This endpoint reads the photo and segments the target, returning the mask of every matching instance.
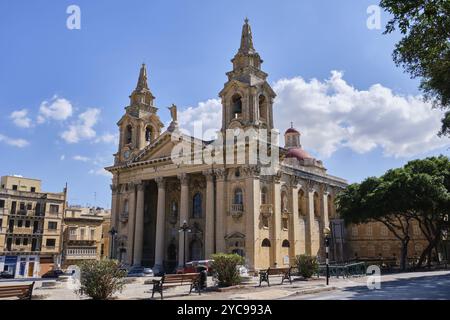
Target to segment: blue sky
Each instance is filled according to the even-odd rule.
[[[282,98],[289,86],[283,86],[280,80],[302,78],[306,89],[312,85],[311,79],[315,78],[322,84],[330,83],[332,70],[343,73],[327,89],[339,91],[341,82],[357,91],[357,96],[380,96],[371,87],[376,84],[393,92],[392,103],[405,103],[402,128],[409,128],[395,134],[396,126],[391,124],[379,132],[393,132],[392,136],[383,136],[375,130],[363,133],[368,140],[361,141],[341,139],[331,147],[313,148],[323,140],[317,125],[322,119],[300,120],[303,140],[313,154],[322,158],[330,173],[356,182],[368,176],[381,174],[389,168],[399,166],[411,159],[448,152],[448,140],[430,140],[429,133],[439,131],[436,115],[425,113],[423,106],[408,114],[407,107],[419,105],[412,97],[419,94],[416,81],[412,80],[393,64],[391,56],[398,35],[382,35],[382,30],[369,30],[366,26],[367,8],[377,1],[354,0],[350,1],[205,1],[110,1],[102,0],[42,1],[0,0],[0,144],[2,152],[0,159],[0,175],[16,174],[43,179],[44,190],[59,191],[68,183],[70,203],[110,206],[110,177],[101,174],[101,167],[111,163],[117,148],[111,138],[117,131],[116,125],[129,101],[128,96],[135,87],[140,65],[144,61],[148,66],[150,88],[155,96],[161,119],[165,124],[169,119],[168,105],[176,103],[181,110],[198,107],[200,103],[216,98],[226,80],[225,72],[231,69],[230,60],[237,51],[243,19],[248,15],[253,31],[255,47],[264,60],[263,68],[269,75],[269,82],[279,88]],[[71,3],[81,7],[81,30],[66,29],[66,9]],[[51,115],[50,106],[54,103],[70,104],[72,112],[61,119]],[[95,117],[95,123],[72,141],[63,133],[71,128],[84,130],[86,117]],[[355,110],[348,113],[339,113],[342,127],[354,127],[346,124],[344,114],[354,117],[363,106],[358,105]],[[421,122],[413,117],[421,112],[434,121]],[[281,120],[276,125],[283,131],[289,123]],[[388,16],[382,14],[382,25],[386,24]],[[380,118],[384,124],[392,118]],[[408,151],[395,153],[403,147]],[[371,116],[366,111],[365,120]]]

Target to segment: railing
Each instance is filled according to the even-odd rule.
[[[271,204],[262,204],[260,207],[261,214],[265,217],[270,217],[273,213],[273,205]]]
[[[231,207],[231,215],[234,217],[238,217],[242,216],[244,212],[244,208],[243,204],[232,204]]]
[[[341,264],[330,264],[329,267],[330,276],[335,276],[338,278],[340,277],[347,278],[351,276],[362,276],[366,275],[366,264],[363,262],[357,262],[359,263]],[[326,265],[322,263],[319,267],[317,274],[317,277],[326,275]]]
[[[68,248],[65,250],[65,254],[66,258],[80,258],[93,259],[97,258],[97,248],[88,247],[84,248],[82,247],[80,248]]]

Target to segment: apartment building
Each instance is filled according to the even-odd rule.
[[[5,271],[17,278],[37,277],[58,266],[60,262],[62,220],[66,202],[67,192],[66,187],[62,192],[56,193],[44,192],[41,188],[41,180],[27,178],[20,176],[2,176],[0,182],[0,271]]]

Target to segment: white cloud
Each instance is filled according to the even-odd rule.
[[[37,120],[38,123],[43,123],[47,120],[51,120],[62,121],[67,119],[72,116],[73,108],[71,102],[63,98],[59,98],[55,96],[49,101],[43,101],[40,106],[38,115]]]
[[[4,135],[0,134],[0,142],[3,142],[7,144],[8,145],[16,147],[21,148],[25,147],[29,145],[29,142],[23,139],[17,139],[8,137]]]
[[[204,138],[205,140],[212,139],[212,137],[221,127],[222,112],[221,99],[210,99],[205,102],[201,102],[195,107],[190,107],[185,110],[179,112],[178,118],[180,127],[189,131],[191,135],[200,138]]]
[[[118,134],[114,134],[106,133],[102,135],[95,139],[94,143],[102,143],[113,144],[118,145],[119,136]]]
[[[15,125],[22,128],[27,128],[31,127],[32,123],[32,121],[28,116],[28,111],[27,109],[23,109],[21,110],[15,111],[11,113],[10,117]]]
[[[91,108],[86,111],[78,116],[78,120],[71,124],[68,129],[61,134],[61,137],[68,143],[77,143],[82,140],[91,139],[96,138],[96,132],[92,127],[99,121],[100,110],[95,108]]]
[[[282,135],[289,126],[291,121],[302,134],[302,144],[305,149],[315,152],[321,157],[328,157],[338,150],[346,147],[358,153],[365,153],[379,147],[386,156],[401,157],[415,156],[450,144],[448,139],[437,137],[442,111],[434,109],[419,96],[405,96],[394,94],[392,90],[376,83],[367,90],[358,90],[347,83],[340,72],[332,71],[330,78],[324,81],[314,79],[307,81],[300,77],[276,81],[273,86],[277,95],[274,106],[275,127],[280,129]],[[194,123],[202,122],[204,130],[212,128],[218,130],[221,126],[221,106],[219,98],[199,103],[197,107],[191,107],[179,113],[180,125],[189,130]]]
[[[89,174],[97,175],[111,178],[112,176],[112,174],[104,169],[105,168],[99,168],[95,169],[91,169],[89,172]]]
[[[60,158],[61,161],[65,160],[65,155],[61,155]]]
[[[76,161],[87,162],[91,160],[87,157],[78,155],[74,155],[72,159]]]

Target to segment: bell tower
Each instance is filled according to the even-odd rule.
[[[125,114],[117,124],[120,131],[119,150],[115,157],[115,163],[125,162],[133,158],[137,153],[155,140],[160,135],[163,124],[157,114],[158,109],[154,105],[155,98],[148,87],[147,78],[147,71],[146,66],[144,63],[141,67],[137,84],[135,89],[130,96],[130,105],[125,108]]]
[[[223,131],[229,128],[243,128],[248,127],[273,129],[273,113],[272,111],[273,101],[276,95],[266,80],[268,75],[260,69],[263,62],[260,56],[256,51],[253,44],[253,38],[249,20],[246,18],[242,30],[241,41],[239,49],[237,53],[231,61],[233,65],[233,70],[227,73],[228,81],[224,86],[224,88],[219,94],[222,100],[222,129]]]

